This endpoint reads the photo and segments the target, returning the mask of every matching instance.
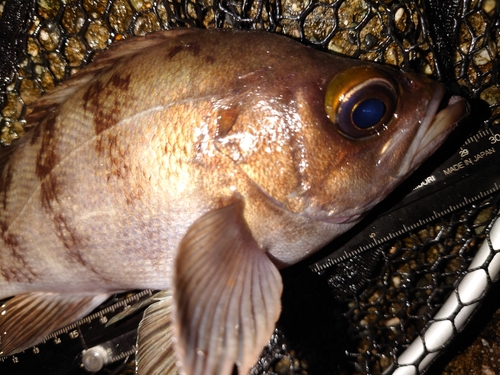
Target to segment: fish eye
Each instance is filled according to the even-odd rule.
[[[383,72],[373,67],[355,67],[336,75],[330,82],[326,91],[325,106],[326,113],[330,120],[344,136],[355,139],[365,138],[379,133],[388,126],[393,117],[397,102],[397,88],[390,78]]]
[[[369,128],[375,126],[383,117],[386,111],[386,108],[384,102],[378,98],[369,98],[362,101],[355,106],[352,111],[352,121],[354,125],[361,129]]]

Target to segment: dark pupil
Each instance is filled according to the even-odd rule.
[[[383,117],[385,113],[386,109],[385,104],[379,99],[375,98],[371,98],[363,101],[358,104],[352,113],[352,120],[355,126],[362,129],[369,128],[377,124]]]

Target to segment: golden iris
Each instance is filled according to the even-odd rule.
[[[325,100],[325,111],[331,122],[337,126],[339,131],[347,137],[356,139],[368,137],[378,133],[388,126],[394,114],[396,108],[398,96],[396,84],[383,71],[373,67],[353,67],[338,74],[332,78],[328,85]]]

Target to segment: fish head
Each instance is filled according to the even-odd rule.
[[[357,222],[371,209],[384,198],[439,147],[469,109],[464,99],[452,96],[447,103],[443,103],[446,91],[444,85],[422,76],[370,64],[355,66],[332,77],[327,84],[324,97],[324,111],[328,121],[322,116],[318,119],[304,121],[317,124],[307,138],[311,149],[317,152],[308,154],[309,169],[304,177],[301,191],[290,193],[286,204],[289,209],[313,219],[333,223]],[[311,118],[312,113],[304,113],[303,119]]]
[[[219,126],[230,130],[221,132],[218,145],[275,205],[310,222],[325,224],[331,233],[326,242],[358,222],[365,214],[385,197],[439,147],[467,111],[467,104],[462,98],[452,97],[448,103],[442,104],[446,91],[442,84],[422,76],[375,64],[345,59],[331,60],[326,59],[312,69],[309,64],[304,64],[304,78],[298,72],[287,78],[285,73],[276,72],[273,85],[254,93],[241,99],[251,110],[238,112],[238,119],[230,122],[231,126]],[[220,124],[227,124],[222,114]],[[275,82],[281,74],[280,84]]]

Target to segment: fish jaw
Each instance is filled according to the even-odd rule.
[[[464,98],[457,96],[452,96],[449,101],[448,107],[440,111],[435,115],[429,128],[419,148],[418,147],[416,159],[420,154],[424,157],[430,153],[434,152],[436,148],[440,146],[443,141],[443,138],[447,137],[454,127],[455,126],[446,128],[449,123],[458,124],[460,120],[469,114],[470,108],[468,104]],[[413,163],[418,165],[421,161],[418,160]]]
[[[419,129],[414,141],[410,147],[402,162],[400,168],[393,175],[394,178],[399,179],[403,178],[409,174],[415,169],[430,155],[435,152],[457,125],[460,120],[469,113],[469,108],[467,103],[464,98],[457,96],[452,96],[448,102],[448,106],[438,112],[437,109],[441,104],[442,99],[444,95],[444,88],[440,87],[436,92],[432,100],[427,113]]]

